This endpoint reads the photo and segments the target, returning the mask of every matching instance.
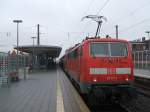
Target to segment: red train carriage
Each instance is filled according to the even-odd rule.
[[[69,75],[76,83],[80,89],[81,93],[83,93],[87,94],[93,92],[99,91],[98,94],[101,90],[105,94],[104,90],[108,90],[117,92],[121,90],[124,90],[124,88],[130,88],[130,85],[134,79],[133,73],[133,69],[132,54],[131,47],[128,41],[119,39],[105,38],[88,38],[85,40],[81,42],[83,43],[78,44],[71,48],[67,50],[62,60],[63,60],[64,68],[65,70]]]

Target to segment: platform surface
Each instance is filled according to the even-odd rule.
[[[90,112],[88,108],[85,104],[80,96],[70,82],[63,71],[59,68],[58,69],[50,71],[37,72],[29,75],[28,79],[24,80],[20,80],[19,82],[13,83],[8,87],[0,87],[0,112]]]
[[[142,69],[134,69],[134,72],[135,76],[145,78],[150,79],[150,70],[146,69],[148,70]]]
[[[90,112],[89,108],[87,106],[83,101],[80,95],[79,94],[70,82],[70,80],[68,78],[61,69],[58,69],[59,79],[62,91],[64,106],[64,108],[65,112]]]
[[[56,71],[44,71],[46,72],[37,73],[30,75],[28,79],[26,80],[22,80],[19,82],[11,84],[11,86],[9,87],[1,87],[0,90],[0,112],[56,112],[56,87],[57,83],[56,82],[57,78],[56,75]]]

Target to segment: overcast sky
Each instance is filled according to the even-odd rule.
[[[144,32],[150,29],[150,13],[149,15],[150,7],[150,0],[0,0],[0,51],[7,51],[12,49],[16,44],[16,24],[12,22],[15,19],[20,19],[24,21],[19,26],[19,45],[31,45],[32,41],[31,37],[36,35],[36,25],[40,23],[41,37],[41,45],[53,45],[62,46],[64,50],[70,46],[74,45],[75,43],[80,42],[89,34],[90,36],[94,36],[97,25],[94,21],[88,20],[81,21],[81,17],[88,15],[93,15],[97,14],[105,16],[107,18],[107,22],[104,22],[102,26],[101,36],[108,34],[113,37],[115,37],[115,24],[119,25],[119,38],[130,40],[133,40],[148,35]],[[69,31],[69,37],[67,36]]]

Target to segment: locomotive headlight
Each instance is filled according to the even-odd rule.
[[[127,78],[124,80],[129,81],[129,79]]]
[[[93,79],[94,82],[97,82],[97,79]]]

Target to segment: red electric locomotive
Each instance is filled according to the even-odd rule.
[[[120,39],[104,38],[86,38],[86,39],[81,42],[83,43],[78,44],[71,48],[67,50],[66,50],[65,54],[61,60],[63,60],[63,64],[64,70],[68,73],[70,78],[74,80],[74,81],[78,86],[80,90],[81,93],[86,94],[91,94],[91,92],[100,94],[102,93],[106,94],[109,90],[112,94],[117,93],[124,93],[130,93],[127,91],[131,89],[131,83],[133,82],[134,78],[133,68],[132,55],[131,47],[128,41]]]

